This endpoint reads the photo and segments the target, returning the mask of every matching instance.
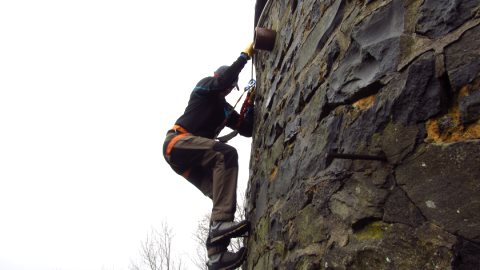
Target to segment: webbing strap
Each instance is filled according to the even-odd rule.
[[[175,145],[178,140],[187,135],[189,134],[187,133],[183,133],[178,135],[173,138],[172,139],[169,143],[167,147],[166,154],[168,156],[170,156],[174,145]]]
[[[169,157],[170,157],[172,149],[179,139],[180,139],[189,134],[189,132],[184,128],[178,125],[174,125],[172,129],[173,130],[176,132],[177,132],[181,133],[179,134],[171,139],[171,140],[168,144],[166,151],[166,155]]]
[[[177,132],[178,131],[182,133],[189,133],[186,129],[179,125],[177,125],[175,124],[172,129],[173,130]]]
[[[189,134],[187,133],[181,133],[183,134],[176,135],[176,136],[172,138],[167,147],[166,151],[166,155],[169,161],[171,153],[171,152],[174,146],[178,140],[187,135]],[[189,168],[182,172],[181,174],[184,178],[188,179],[191,169]],[[174,165],[171,164],[172,168],[176,165]]]

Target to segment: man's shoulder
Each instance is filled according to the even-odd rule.
[[[204,92],[210,91],[212,87],[212,85],[213,77],[204,77],[206,78],[202,78],[196,85],[193,91]]]

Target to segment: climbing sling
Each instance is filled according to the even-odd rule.
[[[242,98],[245,93],[248,93],[242,105],[239,118],[236,124],[236,128],[239,128],[240,125],[245,118],[246,114],[247,114],[249,109],[253,104],[255,95],[256,81],[252,78],[244,89],[244,91],[239,98],[233,107],[228,113],[223,123],[217,130],[217,134],[216,139],[221,142],[225,143],[236,136],[239,132],[235,130],[221,137],[217,137],[220,132],[225,126],[235,109],[239,102]]]

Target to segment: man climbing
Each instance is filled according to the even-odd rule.
[[[225,98],[237,85],[239,74],[253,53],[253,44],[250,44],[230,66],[221,66],[214,72],[214,76],[201,79],[192,91],[188,104],[183,115],[178,118],[172,129],[168,131],[163,147],[164,156],[167,162],[175,172],[181,175],[213,201],[209,234],[207,240],[207,251],[209,259],[207,265],[210,270],[217,269],[233,269],[241,265],[247,253],[244,248],[234,253],[226,250],[231,238],[238,237],[249,231],[249,221],[233,222],[236,209],[236,199],[238,160],[236,149],[215,139],[223,128],[227,126],[239,132],[239,134],[248,137],[252,137],[253,121],[253,101],[244,116],[236,113],[233,107],[226,102]]]

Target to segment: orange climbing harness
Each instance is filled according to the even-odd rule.
[[[171,139],[167,146],[166,151],[165,153],[168,159],[170,159],[171,153],[174,146],[178,141],[179,140],[189,134],[189,132],[184,128],[178,125],[174,125],[171,130],[175,132],[176,136]],[[188,169],[181,173],[182,176],[186,178],[188,177],[190,173],[190,169]]]

